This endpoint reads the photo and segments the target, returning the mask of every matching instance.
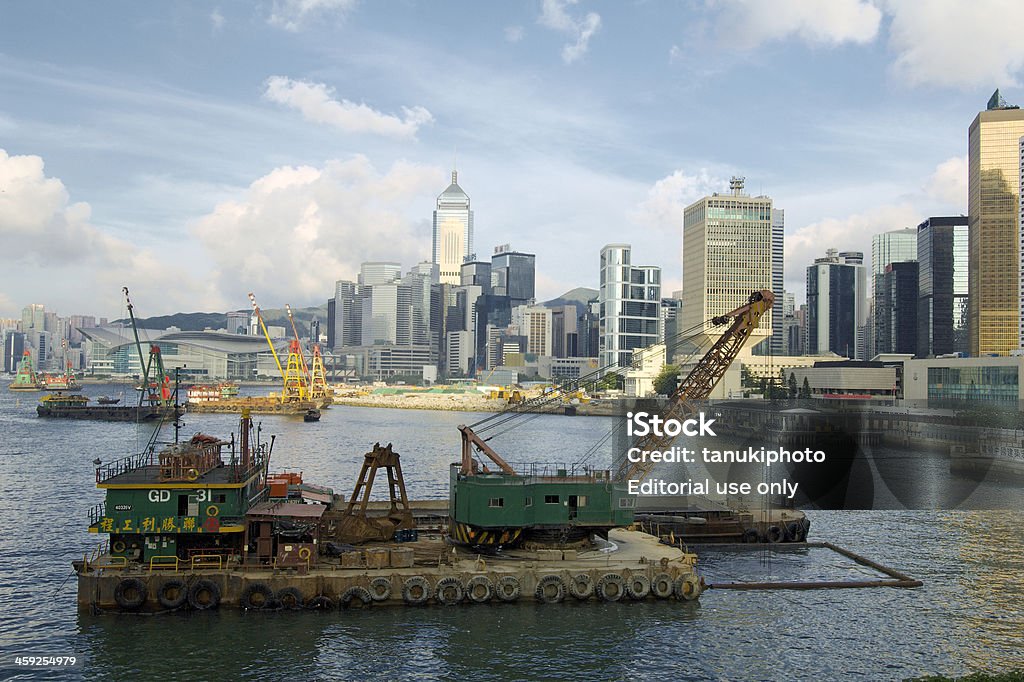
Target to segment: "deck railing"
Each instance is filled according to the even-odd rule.
[[[96,468],[96,483],[100,484],[120,475],[133,471],[151,464],[152,456],[150,451],[128,456],[110,463],[101,465]]]

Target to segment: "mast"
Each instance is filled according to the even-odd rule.
[[[133,306],[130,300],[128,287],[124,286],[123,291],[125,297],[139,359],[140,366],[140,370],[143,374],[142,379],[142,390],[139,397],[139,407],[143,404],[145,394],[148,389],[148,364],[144,358],[140,339],[133,311]]]

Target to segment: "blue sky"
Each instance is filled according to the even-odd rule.
[[[338,278],[353,278],[363,260],[400,260],[406,268],[430,256],[430,215],[454,162],[475,210],[477,255],[486,258],[499,243],[538,254],[538,297],[551,298],[574,286],[596,286],[598,250],[607,242],[632,242],[635,263],[662,265],[669,291],[681,281],[681,208],[702,195],[727,189],[730,175],[744,175],[751,194],[767,193],[786,214],[787,286],[802,300],[804,268],[828,247],[869,251],[871,233],[915,225],[926,216],[966,212],[966,128],[997,86],[1010,103],[1022,103],[1024,4],[999,0],[917,2],[913,0],[683,0],[675,2],[538,1],[513,3],[322,0],[270,0],[263,2],[99,3],[37,2],[0,5],[0,316],[16,316],[26,303],[42,303],[61,314],[121,315],[120,286],[129,285],[140,314],[245,308],[249,290],[267,307],[324,303]]]

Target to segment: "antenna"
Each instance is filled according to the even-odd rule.
[[[745,181],[745,177],[739,176],[732,176],[730,180],[730,192],[735,196],[739,196],[742,192],[744,188]]]

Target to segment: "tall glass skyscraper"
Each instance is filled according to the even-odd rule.
[[[826,257],[815,259],[815,264],[807,268],[807,347],[805,352],[812,355],[830,352],[850,358],[857,357],[860,333],[866,319],[867,289],[866,273],[861,252],[845,252],[837,253],[835,249],[828,249]]]
[[[440,283],[456,285],[460,284],[460,272],[461,266],[467,256],[473,253],[473,212],[470,208],[470,199],[457,183],[457,171],[453,170],[451,184],[438,196],[436,209],[433,214],[433,249],[432,262],[438,266],[440,279]]]
[[[1024,134],[1024,113],[1017,107],[1007,105],[996,90],[985,111],[979,113],[969,127],[968,179],[969,257],[969,350],[971,355],[997,354],[1004,355],[1019,347],[1020,323],[1019,241],[1020,139]]]
[[[632,351],[656,344],[661,340],[661,269],[656,266],[631,266],[631,249],[629,244],[610,244],[603,247],[600,254],[599,325],[599,353],[601,367],[630,367],[632,358]]]
[[[967,324],[968,294],[968,218],[964,216],[929,217],[918,226],[917,239],[919,270],[917,353],[920,358],[959,352],[968,353]]]

